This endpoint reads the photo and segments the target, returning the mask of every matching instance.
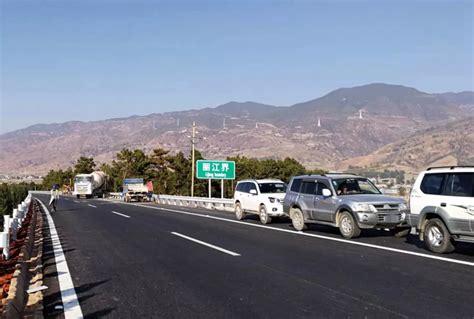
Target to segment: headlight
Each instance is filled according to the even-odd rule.
[[[399,210],[402,211],[408,210],[408,206],[404,203],[401,203],[399,206]]]
[[[357,203],[353,205],[354,211],[363,212],[373,212],[373,213],[377,212],[376,208],[372,205],[368,204]]]
[[[274,203],[275,202],[275,198],[271,197],[268,198],[271,203]]]

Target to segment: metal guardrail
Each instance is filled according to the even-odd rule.
[[[180,196],[164,195],[154,195],[153,197],[155,202],[159,204],[172,205],[186,207],[201,208],[219,210],[230,211],[234,211],[234,200],[232,199],[211,198],[197,197]]]

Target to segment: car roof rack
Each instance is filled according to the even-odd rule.
[[[348,175],[359,176],[359,174],[352,173],[348,172],[329,172],[327,173],[321,174],[321,176],[334,175]]]
[[[448,169],[453,170],[455,168],[474,168],[474,166],[470,165],[460,165],[458,166],[441,166],[433,167],[429,167],[425,170],[429,171],[433,169]]]

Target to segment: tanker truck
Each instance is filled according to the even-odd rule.
[[[83,196],[87,198],[91,198],[96,196],[102,198],[106,189],[106,183],[107,177],[105,173],[101,171],[96,171],[90,174],[79,174],[75,176],[74,181],[74,190],[73,194],[78,198]]]

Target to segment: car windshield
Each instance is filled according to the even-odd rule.
[[[284,183],[259,183],[260,192],[263,193],[285,193],[287,188],[287,185]]]
[[[338,195],[344,195],[365,194],[381,194],[380,190],[369,180],[365,178],[343,178],[341,179],[334,179],[332,182],[335,189]]]
[[[91,177],[89,176],[77,176],[75,179],[75,183],[82,183],[89,182],[91,181]]]

